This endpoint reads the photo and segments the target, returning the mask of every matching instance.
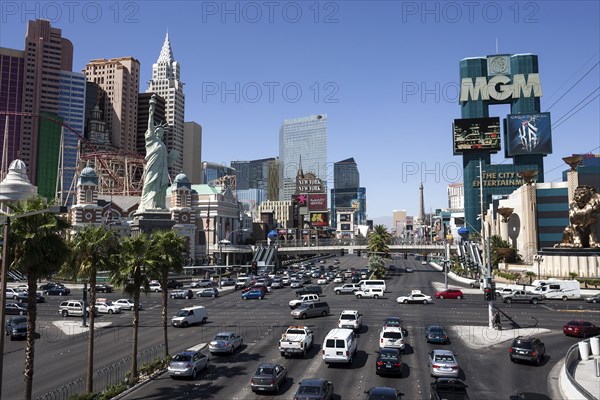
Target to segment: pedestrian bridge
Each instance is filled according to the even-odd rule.
[[[310,246],[299,246],[274,244],[280,254],[300,254],[323,253],[340,253],[341,250],[348,254],[354,254],[360,252],[368,252],[368,248],[367,244],[341,245],[321,245],[313,244]],[[445,247],[443,243],[441,244],[412,244],[390,245],[388,247],[391,253],[404,254],[402,253],[431,254],[437,253],[440,254],[445,254]],[[456,253],[456,245],[450,245],[450,253]]]

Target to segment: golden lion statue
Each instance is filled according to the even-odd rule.
[[[562,242],[554,246],[556,247],[589,248],[600,248],[600,244],[597,237],[597,223],[600,216],[600,194],[596,193],[595,188],[588,186],[580,186],[575,189],[573,200],[569,206],[569,225],[564,229]]]

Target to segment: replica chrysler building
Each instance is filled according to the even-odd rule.
[[[155,93],[165,99],[165,114],[166,124],[164,142],[169,152],[179,153],[175,163],[169,168],[169,175],[174,176],[181,172],[183,167],[184,119],[185,96],[183,92],[183,84],[180,79],[180,66],[179,62],[175,61],[167,32],[165,40],[158,59],[152,68],[152,78],[149,82],[147,93]]]

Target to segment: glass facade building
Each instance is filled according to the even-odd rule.
[[[61,71],[59,83],[58,114],[63,118],[63,122],[74,130],[66,128],[63,131],[64,135],[63,142],[63,162],[62,183],[61,204],[71,205],[73,202],[73,196],[69,196],[69,190],[71,187],[75,188],[75,178],[77,163],[77,150],[79,139],[84,136],[85,117],[86,79],[84,73]]]
[[[334,188],[331,191],[331,225],[336,227],[337,221],[337,215],[336,210],[340,208],[352,208],[356,209],[355,224],[366,224],[366,188],[360,186],[360,175],[358,169],[357,164],[353,158],[350,158],[334,163],[334,173],[333,184]]]
[[[216,181],[226,177],[235,177],[235,169],[222,164],[207,162],[202,162],[202,174],[203,184],[215,186]]]
[[[23,51],[4,48],[0,48],[0,111],[18,112],[22,112],[22,100],[24,80],[24,74],[25,56]],[[8,136],[6,152],[8,156],[6,163],[6,167],[16,158],[19,151],[19,147],[21,135],[21,117],[13,116],[8,117]],[[0,116],[0,133],[1,143],[4,143],[4,139],[5,125],[7,120],[5,116]]]
[[[265,158],[267,159],[262,159],[246,161],[231,161],[231,167],[235,169],[236,179],[236,190],[259,189],[266,191],[267,192],[270,183],[273,179],[270,175],[272,170],[271,166],[277,162],[277,158]]]
[[[300,166],[305,173],[313,173],[316,177],[321,179],[325,185],[327,178],[327,115],[320,114],[306,117],[285,120],[280,128],[279,141],[279,201],[291,200],[296,188],[296,178]]]

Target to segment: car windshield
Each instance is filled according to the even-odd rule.
[[[317,386],[309,386],[301,385],[298,390],[299,395],[300,394],[304,394],[317,395],[320,393],[320,388]]]
[[[191,361],[191,355],[185,354],[177,354],[173,359],[174,362],[186,362]]]
[[[180,310],[177,314],[176,316],[179,317],[184,317],[188,315],[188,311],[184,310]]]
[[[355,315],[351,314],[342,314],[340,318],[342,320],[354,320],[356,319]]]
[[[261,367],[256,371],[256,375],[273,375],[273,368],[269,367]]]
[[[215,336],[214,340],[220,340],[224,341],[229,340],[229,336],[225,335],[219,335]]]

